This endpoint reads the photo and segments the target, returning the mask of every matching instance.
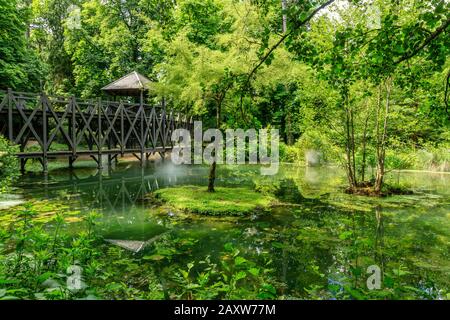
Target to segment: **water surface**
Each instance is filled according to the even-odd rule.
[[[145,169],[130,163],[120,165],[113,170],[100,172],[92,168],[53,171],[46,177],[38,174],[22,177],[19,191],[26,200],[41,202],[49,206],[49,215],[57,211],[70,212],[74,222],[67,227],[66,232],[76,234],[81,228],[79,218],[93,210],[103,213],[99,232],[106,239],[146,241],[166,232],[177,238],[196,240],[190,252],[176,257],[178,263],[198,262],[208,257],[213,261],[219,260],[225,244],[230,243],[244,256],[260,265],[269,264],[278,295],[287,298],[341,298],[353,288],[366,288],[367,268],[374,264],[383,271],[383,285],[400,296],[407,290],[422,298],[445,298],[448,292],[450,281],[450,175],[434,173],[396,172],[390,174],[387,181],[403,184],[415,192],[411,195],[395,196],[381,199],[347,195],[342,192],[345,185],[345,174],[337,168],[309,168],[285,165],[276,177],[259,177],[259,168],[254,166],[220,167],[217,184],[224,186],[247,186],[252,189],[255,184],[279,184],[277,198],[290,205],[277,206],[267,215],[260,214],[244,218],[208,218],[195,216],[181,219],[171,212],[163,213],[143,198],[155,189],[179,185],[207,185],[207,168],[199,166],[174,166],[170,164],[149,164]],[[51,203],[58,203],[57,208],[51,208]]]

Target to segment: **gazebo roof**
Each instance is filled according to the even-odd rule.
[[[102,88],[102,91],[110,95],[129,96],[138,96],[144,91],[148,90],[147,85],[152,82],[146,77],[142,75],[135,71],[134,71],[129,74],[121,78]]]

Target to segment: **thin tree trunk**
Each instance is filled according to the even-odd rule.
[[[282,7],[283,13],[283,19],[282,30],[283,34],[287,32],[287,16],[285,12],[285,11],[287,8],[287,0],[281,0]]]
[[[387,79],[385,83],[386,91],[386,101],[384,115],[383,131],[381,136],[378,140],[377,151],[377,166],[376,179],[374,189],[375,193],[380,194],[384,182],[385,168],[385,153],[387,133],[388,120],[389,116],[390,106],[390,102],[391,86],[390,79]]]
[[[215,187],[216,169],[217,165],[215,160],[211,165],[210,168],[209,172],[208,185],[208,192],[215,192]]]
[[[364,123],[362,147],[362,153],[363,151],[362,157],[361,176],[361,181],[364,182],[365,180],[366,161],[367,155],[367,149],[366,151],[367,145],[367,137],[368,121],[370,117],[371,112],[367,112],[367,115]],[[368,111],[368,99],[366,102],[366,111]]]
[[[214,160],[210,167],[208,181],[208,192],[215,192],[215,188],[216,170],[217,165],[216,158],[216,153],[214,156]],[[217,100],[216,115],[216,125],[217,129],[220,129],[221,121],[221,106],[226,94],[226,90],[228,90],[229,86],[222,94],[220,94]]]
[[[351,135],[351,147],[352,153],[351,151],[352,160],[352,164],[353,180],[356,187],[358,186],[358,183],[356,175],[356,160],[355,151],[356,149],[354,129],[354,115],[353,110],[350,106],[350,115]]]
[[[355,184],[353,169],[352,160],[352,147],[351,136],[350,111],[347,105],[345,106],[346,120],[346,168],[349,184],[350,190],[354,190],[356,185]]]
[[[208,192],[215,192],[215,188],[214,188],[216,176],[216,166],[217,168],[216,158],[217,154],[214,154],[214,160],[210,167],[208,181]],[[220,108],[221,107],[217,106],[217,109],[216,124],[218,130],[220,127]]]
[[[292,145],[294,144],[294,140],[292,132],[292,125],[291,114],[288,110],[288,114],[286,118],[286,127],[287,139],[287,143],[288,145]]]
[[[377,106],[376,119],[376,141],[377,139],[376,146],[377,166],[377,170],[376,175],[378,178],[378,159],[380,159],[381,153],[381,149],[380,151],[381,146],[380,129],[380,124],[381,102],[381,98],[382,90],[381,83],[378,88]],[[377,188],[375,186],[374,190],[376,191]]]
[[[286,138],[288,146],[293,144],[293,137],[291,128],[292,124],[291,117],[291,113],[288,111],[286,119],[285,118],[286,124]],[[282,10],[283,13],[282,18],[282,32],[284,35],[287,31],[287,15],[285,11],[286,11],[287,7],[287,0],[281,0]],[[287,86],[285,86],[286,92],[287,90]]]
[[[345,118],[346,138],[346,168],[348,178],[349,186],[350,191],[352,192],[356,189],[357,185],[357,181],[355,171],[356,167],[355,160],[355,151],[356,145],[355,147],[354,132],[354,125],[353,112],[349,104],[348,93],[345,93],[343,102],[344,104],[345,114],[346,120]]]

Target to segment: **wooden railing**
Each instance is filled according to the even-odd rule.
[[[106,101],[99,99],[85,101],[72,97],[52,97],[43,93],[37,94],[9,91],[0,91],[0,133],[16,144],[20,146],[20,151],[17,155],[21,160],[22,170],[29,158],[38,159],[42,164],[44,172],[48,172],[48,158],[63,157],[68,158],[70,167],[79,156],[90,156],[102,167],[101,155],[108,155],[108,164],[119,155],[133,154],[143,163],[152,154],[157,152],[164,153],[172,148],[171,136],[174,129],[181,128],[192,130],[192,118],[167,110],[163,102],[159,106],[136,103]]]

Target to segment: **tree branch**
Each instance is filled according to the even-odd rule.
[[[297,30],[301,27],[303,26],[311,20],[317,13],[331,4],[336,0],[329,0],[323,4],[315,9],[311,13],[306,19],[299,22],[295,24],[294,28],[290,31],[284,34],[275,45],[273,45],[270,49],[262,58],[259,62],[251,71],[248,76],[248,80],[247,83],[249,82],[251,78],[270,56],[289,36],[293,34],[293,32]]]
[[[262,58],[256,66],[251,70],[246,79],[245,84],[242,88],[247,87],[251,80],[253,76],[257,71],[265,62],[276,49],[290,36],[298,29],[303,26],[307,23],[320,11],[335,2],[335,0],[329,0],[324,3],[312,11],[307,18],[303,20],[298,22],[294,25],[293,29],[283,35],[269,50]],[[243,109],[243,99],[244,91],[241,91],[240,104],[241,114],[245,122],[245,117]]]
[[[406,54],[394,63],[394,65],[396,65],[410,59],[415,56],[428,45],[442,33],[443,33],[450,24],[450,18],[444,22],[444,23],[428,36],[422,44],[410,53]]]

